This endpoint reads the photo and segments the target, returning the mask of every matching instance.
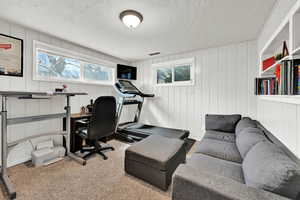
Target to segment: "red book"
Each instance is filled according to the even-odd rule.
[[[280,69],[281,65],[279,63],[277,66],[276,64],[275,73],[277,80],[280,80]]]
[[[5,49],[5,50],[13,48],[12,47],[12,45],[10,44],[0,44],[0,49]]]
[[[264,71],[274,64],[276,63],[274,62],[276,62],[274,57],[271,57],[263,61],[262,70]]]

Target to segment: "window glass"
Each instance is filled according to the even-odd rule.
[[[191,77],[190,76],[190,65],[182,65],[174,67],[174,81],[190,81]]]
[[[172,69],[170,68],[158,68],[157,71],[157,83],[159,84],[168,83],[172,83]]]
[[[39,51],[37,56],[38,62],[38,75],[52,78],[67,79],[79,80],[80,78],[80,63],[78,60],[70,58],[62,57],[64,56],[53,55],[45,52],[41,52]]]
[[[110,62],[98,59],[98,58],[80,54],[67,49],[60,48],[37,41],[34,41],[35,57],[37,58],[33,61],[35,62],[34,69],[33,79],[36,80],[46,81],[69,82],[85,83],[98,84],[113,85],[115,81],[115,64]]]
[[[153,76],[154,82],[156,82],[156,85],[165,85],[163,84],[170,86],[175,85],[173,86],[186,85],[194,85],[194,70],[195,62],[194,58],[187,58],[183,59],[171,61],[170,61],[152,64],[152,67],[154,67],[155,72]]]
[[[96,64],[85,63],[84,66],[84,79],[88,80],[99,81],[111,81],[112,79],[112,75],[113,73],[111,68],[106,67]]]

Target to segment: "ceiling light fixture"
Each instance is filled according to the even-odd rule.
[[[126,10],[122,12],[121,11],[119,18],[120,16],[120,20],[128,27],[132,29],[137,27],[143,20],[143,16],[138,12],[134,10]]]

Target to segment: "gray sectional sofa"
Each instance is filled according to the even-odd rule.
[[[258,122],[248,118],[243,118],[239,115],[206,115],[206,132],[203,139],[198,143],[195,151],[185,164],[181,164],[176,170],[173,176],[172,191],[172,200],[261,200],[265,199],[269,200],[299,199],[300,185],[300,171],[299,160],[293,155],[276,140]]]

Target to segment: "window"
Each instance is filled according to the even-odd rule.
[[[80,80],[80,62],[77,60],[71,58],[67,58],[62,56],[52,55],[51,54],[46,52],[39,51],[37,52],[38,56],[38,75],[42,77],[49,77],[47,78],[53,77],[61,79],[78,80]]]
[[[168,68],[158,68],[157,71],[157,83],[160,84],[168,83],[172,83],[172,69]]]
[[[153,64],[154,69],[155,73],[155,80],[156,85],[166,85],[164,86],[171,85],[193,85],[194,83],[194,58],[189,58],[191,59],[185,59],[168,62]]]
[[[86,83],[103,84],[113,84],[115,81],[114,77],[115,73],[115,64],[100,60],[87,56],[83,55],[64,49],[63,49],[46,44],[40,42],[34,41],[34,58],[35,56],[34,72],[33,76],[35,80],[53,81],[76,82]]]
[[[86,80],[99,81],[112,81],[113,77],[112,78],[113,70],[114,69],[106,67],[101,65],[88,63],[85,63],[84,68],[84,77]]]
[[[190,73],[190,67],[192,66],[188,65],[184,65],[180,66],[175,66],[174,69],[174,81],[189,81],[191,80]]]

